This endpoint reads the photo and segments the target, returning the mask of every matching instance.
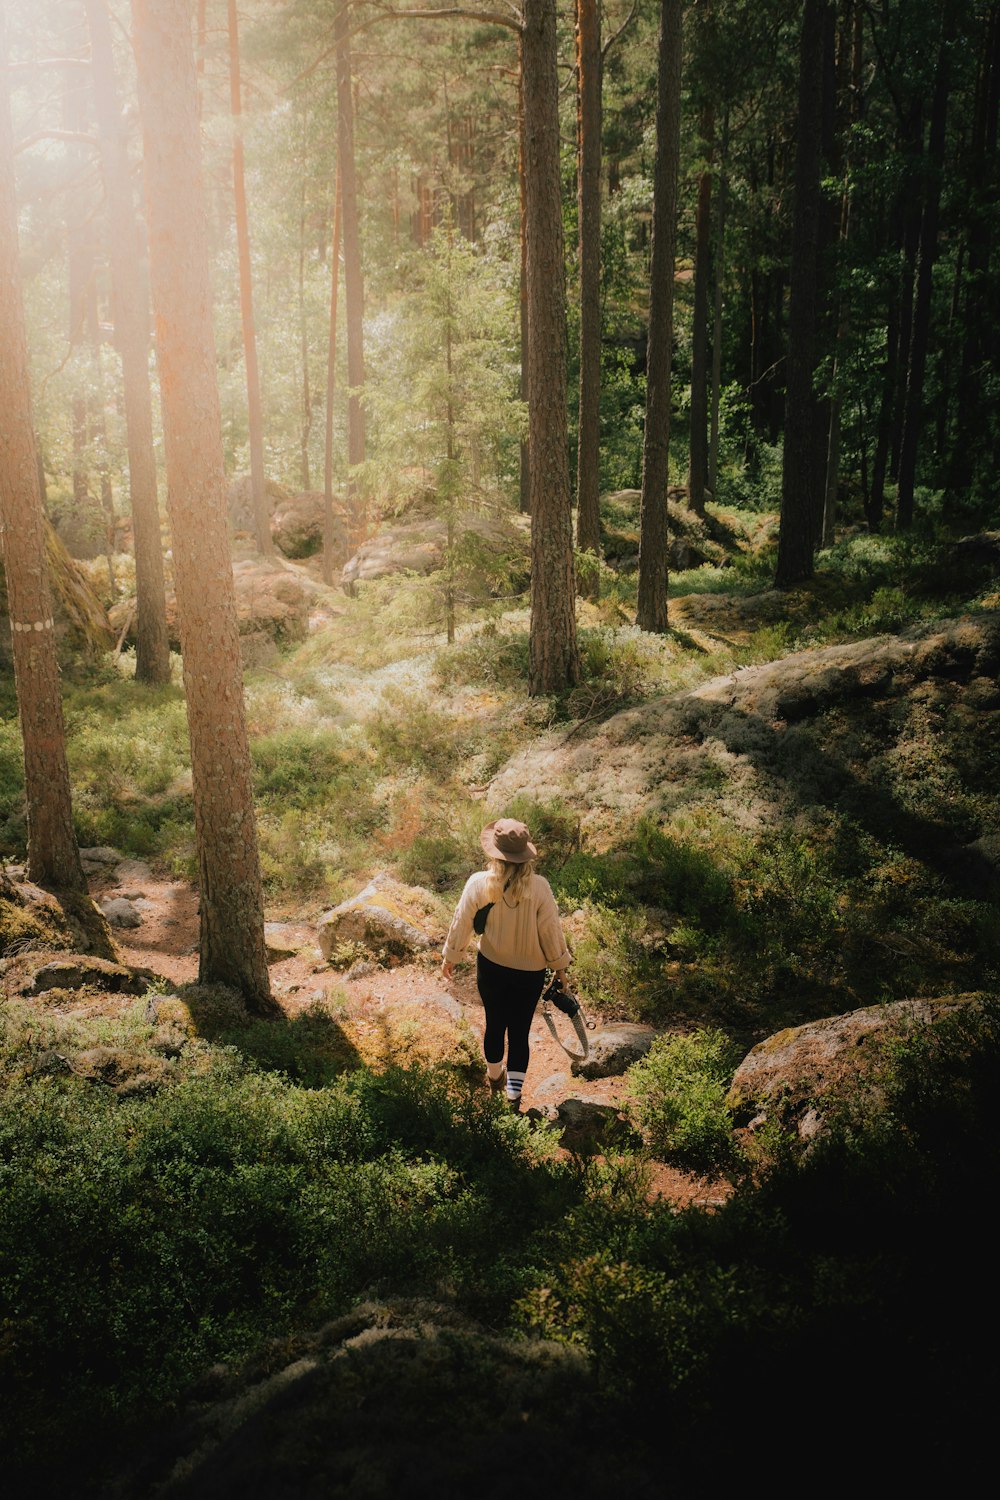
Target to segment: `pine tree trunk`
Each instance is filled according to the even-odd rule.
[[[725,244],[729,126],[728,106],[724,112],[719,167],[715,236],[713,313],[711,409],[708,472],[708,486],[714,498],[718,493],[718,465],[720,420],[723,305],[725,278]]]
[[[197,91],[188,0],[133,0],[132,11],[143,134],[146,193],[178,615],[188,716],[201,891],[200,981],[224,983],[240,991],[254,1013],[274,1013],[265,952],[263,905],[233,577],[229,545],[203,178],[197,117]]]
[[[6,82],[6,19],[0,15],[0,389],[3,393],[3,415],[0,421],[0,535],[7,588],[15,682],[23,746],[28,835],[28,876],[34,882],[67,890],[87,891],[74,831],[46,549],[37,453],[33,425],[19,255],[12,130]]]
[[[324,456],[324,516],[323,579],[328,585],[333,583],[334,524],[333,487],[334,396],[336,384],[337,323],[341,226],[341,179],[338,159],[334,190],[331,267],[331,286],[327,365]]]
[[[601,21],[600,0],[577,0],[578,178],[578,234],[580,282],[580,361],[578,423],[577,504],[577,544],[580,550],[600,554],[599,483],[600,442],[601,330],[600,274],[601,201],[600,194],[602,107],[601,94]],[[595,571],[592,583],[583,591],[592,597],[597,593],[599,576]]]
[[[714,108],[708,103],[701,112],[700,133],[706,161],[698,180],[695,226],[696,243],[695,250],[690,413],[690,449],[688,483],[688,500],[691,508],[699,516],[705,515],[705,493],[709,466],[708,443],[708,345],[709,283],[711,271],[711,232],[712,159],[714,144]]]
[[[349,0],[340,0],[335,17],[334,30],[336,50],[338,114],[338,162],[341,185],[345,305],[348,376],[348,461],[351,466],[365,462],[365,428],[362,395],[364,383],[363,315],[364,299],[355,154],[353,93],[350,36]]]
[[[646,407],[641,495],[637,624],[644,630],[661,633],[667,630],[667,489],[669,474],[674,273],[677,191],[680,139],[680,91],[682,36],[682,0],[662,0],[658,61],[658,79],[648,346]]]
[[[519,140],[518,154],[520,271],[519,276],[520,399],[526,409],[528,402],[529,325],[528,314],[527,249],[527,217],[526,208],[523,73],[519,70],[518,89],[518,118]],[[528,437],[521,439],[519,457],[519,510],[521,514],[531,514],[531,488]]]
[[[994,3],[984,22],[966,189],[972,209],[969,231],[968,270],[965,280],[964,323],[960,369],[957,385],[955,431],[949,465],[949,504],[953,504],[972,483],[982,461],[992,462],[986,446],[994,415],[984,409],[980,371],[987,354],[987,331],[991,324],[989,291],[993,233],[994,197],[991,187],[996,178],[998,115],[1000,108],[1000,5]]]
[[[903,530],[912,524],[918,445],[923,420],[924,378],[930,333],[933,269],[936,262],[940,200],[950,79],[949,54],[951,25],[946,19],[936,70],[925,170],[925,189],[922,210],[912,334],[910,344],[903,423],[900,452],[896,511],[896,527]]]
[[[162,544],[158,501],[149,368],[149,313],[147,293],[141,277],[137,229],[123,121],[117,95],[110,24],[105,0],[85,0],[90,35],[95,97],[107,207],[109,261],[112,273],[115,341],[122,363],[131,509],[135,556],[137,605],[136,680],[150,684],[170,682],[170,667]]]
[[[531,529],[530,691],[536,695],[561,691],[579,680],[579,661],[576,636],[574,570],[571,501],[567,448],[567,365],[564,250],[561,195],[555,0],[525,0],[521,41],[524,117],[529,343],[528,380]]]
[[[816,357],[817,291],[821,201],[820,197],[824,59],[827,0],[805,0],[800,40],[798,112],[794,217],[791,259],[785,426],[778,556],[775,586],[784,589],[813,576],[814,520],[818,504],[816,463],[817,403],[814,388]]]
[[[228,18],[230,95],[233,130],[233,175],[239,270],[241,316],[247,391],[251,481],[255,534],[258,550],[265,555],[273,554],[275,549],[270,527],[270,507],[268,502],[264,461],[263,420],[253,301],[252,271],[246,191],[242,115],[240,57],[236,0],[228,0]]]

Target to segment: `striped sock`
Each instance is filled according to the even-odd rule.
[[[507,1070],[506,1096],[509,1101],[515,1102],[520,1099],[526,1074],[521,1072]]]

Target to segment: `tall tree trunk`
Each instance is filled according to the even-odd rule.
[[[920,174],[923,151],[923,100],[914,101],[901,131],[901,148],[907,168],[901,191],[900,215],[901,221],[901,249],[898,312],[896,322],[895,388],[893,398],[888,472],[893,481],[898,477],[913,321],[917,255],[919,247],[921,216]]]
[[[708,345],[709,283],[711,271],[711,233],[712,160],[714,151],[714,107],[708,103],[702,108],[700,122],[701,148],[705,159],[698,181],[695,227],[696,241],[695,250],[690,413],[690,450],[688,480],[688,498],[690,507],[701,517],[705,512],[705,492],[709,465],[708,442]]]
[[[195,825],[199,855],[201,898],[200,981],[225,983],[239,990],[254,1013],[273,1013],[264,939],[263,901],[228,526],[209,267],[205,198],[197,113],[197,90],[188,0],[133,0],[132,15],[143,138],[150,249],[178,615],[191,747]]]
[[[667,629],[667,491],[669,473],[674,272],[677,194],[680,141],[680,95],[682,32],[682,0],[662,0],[659,42],[656,123],[656,160],[654,172],[646,404],[641,495],[637,624],[644,630],[662,633]]]
[[[523,73],[519,68],[518,85],[518,122],[519,138],[518,155],[520,268],[519,277],[520,393],[521,403],[527,408],[528,398],[529,335],[527,257],[527,216],[526,207]],[[521,514],[531,514],[531,491],[528,436],[521,439],[519,458],[519,510]]]
[[[832,371],[825,481],[822,538],[823,545],[829,548],[834,542],[838,499],[843,399],[837,388],[843,356],[850,330],[850,303],[846,296],[838,292],[835,317],[836,327]],[[846,118],[848,138],[852,140],[852,128],[860,117],[863,92],[863,12],[860,4],[855,4],[850,17],[850,62],[844,89],[847,101]],[[840,263],[845,265],[851,233],[851,184],[853,160],[848,150],[844,166],[838,235]],[[846,33],[842,45],[847,49]]]
[[[579,660],[576,635],[572,513],[567,448],[567,364],[564,250],[560,181],[559,111],[555,0],[525,0],[521,36],[521,64],[523,80],[529,337],[529,460],[531,487],[531,566],[530,691],[536,695],[561,691],[579,680]]]
[[[967,271],[964,288],[964,331],[956,399],[956,425],[949,467],[949,502],[951,506],[971,485],[982,460],[989,462],[988,436],[994,417],[983,408],[981,369],[987,357],[987,331],[991,323],[989,285],[995,203],[992,186],[995,181],[998,116],[1000,105],[1000,4],[994,3],[984,20],[983,37],[967,177],[971,208]]]
[[[274,552],[264,461],[263,420],[253,301],[252,272],[246,191],[241,92],[241,73],[236,0],[227,0],[229,53],[230,96],[233,131],[233,175],[239,270],[241,316],[244,350],[247,393],[252,499],[256,542],[259,551],[266,556]]]
[[[341,225],[341,188],[340,165],[338,160],[334,188],[334,203],[332,237],[330,310],[328,343],[324,454],[324,516],[323,579],[328,585],[333,583],[334,526],[333,475],[334,399],[336,384],[337,322]]]
[[[817,428],[817,401],[813,384],[816,361],[817,293],[821,200],[820,196],[824,65],[827,0],[805,0],[800,40],[798,111],[794,217],[791,259],[789,325],[786,370],[786,410],[776,588],[785,588],[812,577],[815,518],[821,496],[816,493],[815,445]]]
[[[923,420],[924,379],[930,330],[933,270],[937,255],[940,196],[944,157],[946,123],[950,83],[950,62],[951,22],[945,19],[936,69],[925,169],[925,179],[912,333],[910,345],[899,467],[896,512],[896,528],[904,529],[912,524],[918,443]]]
[[[708,486],[714,498],[718,493],[718,471],[724,286],[725,282],[725,241],[729,128],[729,114],[727,105],[723,116],[722,137],[719,162],[715,236],[712,355],[710,433],[708,469]]]
[[[300,434],[301,482],[304,491],[311,490],[309,452],[309,445],[312,426],[313,410],[310,376],[308,326],[305,297],[306,218],[305,179],[303,172],[299,230],[298,285],[300,347],[302,374],[302,424]]]
[[[601,93],[601,0],[577,0],[578,180],[578,234],[580,286],[580,361],[578,422],[577,505],[577,544],[580,550],[600,554],[599,481],[600,433],[601,338],[600,270],[601,205],[600,192],[602,108]],[[595,571],[584,592],[593,597],[598,592],[599,576]]]
[[[87,891],[74,832],[38,466],[33,426],[19,254],[12,131],[7,83],[6,18],[0,14],[0,388],[3,392],[3,417],[0,421],[0,536],[7,588],[16,692],[23,745],[28,837],[27,873],[32,881],[66,890]]]
[[[365,426],[362,400],[364,383],[363,314],[364,298],[357,187],[354,129],[354,110],[350,37],[349,0],[339,0],[334,25],[336,52],[338,114],[338,158],[341,186],[345,305],[348,375],[348,461],[351,466],[363,463],[365,458]],[[363,525],[363,516],[355,514],[355,524]],[[352,483],[352,495],[357,510],[356,490]]]
[[[108,247],[112,275],[115,341],[122,363],[131,509],[135,556],[137,605],[136,679],[149,684],[169,682],[170,663],[149,370],[149,302],[140,267],[139,240],[130,177],[124,121],[118,101],[107,0],[85,0],[90,36],[96,106],[107,207]]]

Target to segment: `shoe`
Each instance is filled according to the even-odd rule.
[[[519,1096],[518,1098],[507,1100],[508,1107],[511,1113],[519,1115],[521,1114],[521,1100]]]
[[[506,1084],[506,1069],[496,1079],[488,1077],[487,1080],[491,1096],[495,1096],[505,1090]]]

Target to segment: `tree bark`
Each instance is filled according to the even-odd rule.
[[[267,497],[263,437],[263,420],[253,301],[252,272],[246,190],[242,114],[240,56],[236,0],[228,0],[228,18],[230,96],[233,131],[233,176],[239,271],[241,316],[247,392],[251,480],[256,543],[259,551],[265,555],[273,554],[275,549],[270,527],[270,508]]]
[[[341,223],[341,185],[339,159],[334,186],[334,200],[331,265],[331,288],[328,343],[324,455],[324,516],[323,579],[328,585],[333,583],[334,522],[333,493],[333,462],[334,398],[336,383],[337,324]]]
[[[178,616],[188,714],[201,893],[200,982],[222,982],[240,991],[252,1012],[273,1013],[264,941],[263,904],[232,567],[229,545],[204,192],[197,112],[197,90],[188,0],[133,0],[132,15],[143,138],[153,296],[155,309]]]
[[[816,361],[817,292],[821,202],[821,154],[824,65],[827,0],[805,0],[800,40],[797,149],[795,175],[795,200],[791,262],[785,427],[778,557],[775,586],[783,589],[812,577],[815,520],[822,493],[816,494],[816,466],[817,400],[813,384]]]
[[[601,0],[577,0],[578,226],[580,290],[580,361],[578,422],[577,503],[577,544],[580,550],[600,554],[599,481],[600,442],[601,330],[600,274],[601,201],[600,194],[602,108],[601,91]],[[598,590],[598,573],[584,591],[592,597]]]
[[[716,212],[714,269],[712,356],[710,431],[708,470],[708,485],[713,497],[717,496],[721,384],[723,309],[725,274],[725,244],[729,126],[728,105],[723,116]]]
[[[334,26],[336,54],[338,114],[338,159],[341,187],[348,378],[348,461],[351,466],[363,463],[365,458],[365,424],[362,400],[364,383],[363,315],[364,297],[357,190],[349,10],[350,0],[339,0]]]
[[[518,89],[518,122],[519,138],[518,155],[520,271],[519,276],[520,385],[519,393],[521,401],[526,409],[528,402],[529,332],[527,270],[527,220],[526,209],[523,75],[519,68]],[[531,490],[528,437],[521,439],[519,458],[519,510],[521,514],[531,514]]]
[[[529,342],[528,378],[531,539],[530,691],[536,695],[561,691],[579,680],[579,661],[576,633],[572,519],[567,447],[567,369],[564,248],[560,183],[558,86],[555,0],[525,0],[521,41],[524,116]]]
[[[711,235],[712,159],[714,152],[714,108],[708,103],[701,111],[700,134],[706,160],[698,180],[695,226],[696,241],[695,250],[690,413],[690,449],[688,483],[688,500],[691,508],[699,516],[705,515],[705,494],[709,465],[708,442],[708,345],[709,283],[711,271]]]
[[[20,273],[12,130],[7,85],[6,19],[0,15],[0,388],[3,392],[3,415],[0,421],[0,535],[7,588],[15,682],[23,746],[28,837],[27,866],[29,878],[37,883],[85,893],[86,886],[74,832],[40,486],[29,382],[29,369]]]
[[[897,490],[896,527],[904,529],[912,525],[918,444],[923,421],[924,379],[930,331],[933,269],[937,256],[938,225],[950,80],[949,55],[951,24],[945,19],[936,70],[925,169],[925,185],[922,210],[912,333],[909,354]]]
[[[992,249],[997,138],[1000,103],[1000,5],[994,3],[984,20],[981,56],[967,174],[971,219],[969,231],[967,272],[964,287],[964,328],[956,400],[956,424],[949,466],[948,499],[951,507],[970,486],[984,460],[990,462],[988,435],[995,418],[983,408],[981,370],[987,356],[987,333],[991,324],[989,291]]]
[[[108,246],[112,275],[115,341],[122,363],[131,511],[135,554],[137,607],[136,680],[150,684],[170,682],[170,663],[149,370],[149,313],[147,291],[141,275],[137,225],[130,178],[124,123],[117,95],[110,24],[105,0],[85,0],[90,37],[95,98],[107,208]]]
[[[646,405],[641,495],[637,624],[644,630],[661,633],[667,630],[667,489],[669,474],[674,273],[678,168],[680,145],[680,95],[682,32],[682,0],[662,0],[661,25],[659,40],[654,183]]]

